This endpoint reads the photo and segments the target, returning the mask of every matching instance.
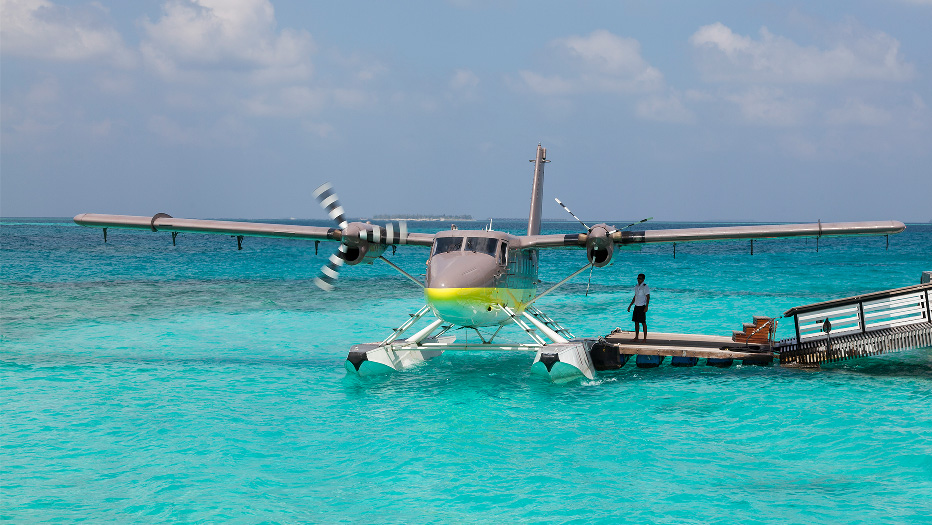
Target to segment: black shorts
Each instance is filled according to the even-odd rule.
[[[646,323],[646,313],[647,305],[641,306],[635,306],[632,318],[632,321],[636,323],[640,322],[642,323]]]

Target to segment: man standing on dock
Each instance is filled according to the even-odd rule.
[[[642,273],[637,276],[637,284],[635,287],[635,293],[627,309],[630,313],[632,304],[635,309],[631,320],[635,323],[635,335],[634,340],[638,340],[639,328],[639,323],[643,325],[644,331],[644,340],[647,340],[647,335],[646,314],[650,299],[650,288],[645,282],[645,274]]]

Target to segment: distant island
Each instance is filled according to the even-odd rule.
[[[443,215],[421,214],[379,214],[372,217],[373,220],[426,220],[433,221],[456,220],[461,220],[469,221],[473,220],[471,215]]]

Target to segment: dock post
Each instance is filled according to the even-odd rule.
[[[858,311],[859,319],[861,327],[861,332],[866,334],[866,321],[864,313],[863,301],[858,301]]]

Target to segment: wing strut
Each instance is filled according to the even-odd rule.
[[[537,300],[561,286],[566,282],[577,275],[582,272],[586,269],[592,266],[592,264],[588,263],[553,286],[535,297],[525,305],[525,309]]]
[[[422,288],[425,288],[425,285],[393,263],[383,256],[379,256],[380,259],[384,261],[406,277],[416,284]]]

